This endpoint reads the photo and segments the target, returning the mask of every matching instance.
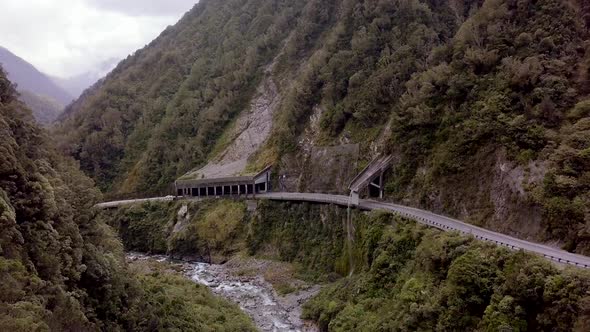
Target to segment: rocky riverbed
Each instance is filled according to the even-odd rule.
[[[259,273],[272,263],[261,260],[252,259],[231,261],[223,265],[213,265],[195,262],[188,262],[173,260],[165,256],[149,255],[134,253],[128,253],[129,261],[151,259],[168,263],[175,269],[180,271],[192,280],[207,286],[216,294],[238,304],[254,321],[256,325],[261,331],[269,332],[288,331],[313,332],[318,331],[314,325],[301,319],[301,307],[303,303],[319,291],[319,286],[304,286],[295,291],[282,296],[278,294],[270,283]],[[244,273],[244,271],[252,271],[252,273]]]

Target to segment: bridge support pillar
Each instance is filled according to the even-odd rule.
[[[353,205],[358,206],[360,202],[359,192],[351,191],[350,194],[350,204]]]
[[[384,173],[383,170],[380,174],[379,179],[379,198],[382,199],[383,199],[384,195],[383,181],[383,177]]]

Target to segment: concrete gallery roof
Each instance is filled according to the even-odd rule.
[[[267,166],[261,171],[255,174],[251,175],[229,177],[211,178],[192,179],[190,178],[179,178],[175,183],[178,188],[189,187],[194,187],[224,185],[252,184],[257,179],[269,172],[272,166]]]

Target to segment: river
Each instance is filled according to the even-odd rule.
[[[239,305],[241,309],[249,315],[260,330],[266,332],[314,332],[319,331],[314,325],[301,319],[301,307],[304,302],[319,291],[319,285],[283,296],[279,296],[270,283],[266,282],[261,275],[249,276],[242,276],[236,275],[235,270],[231,265],[212,265],[204,263],[178,261],[165,256],[136,253],[129,253],[127,256],[130,261],[152,259],[161,262],[167,262],[183,272],[187,277],[196,282],[207,286],[217,295],[221,296]]]

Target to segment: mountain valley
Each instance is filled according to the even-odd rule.
[[[19,58],[0,48],[0,236],[0,331],[279,331],[286,321],[292,330],[349,331],[590,331],[590,270],[463,232],[449,230],[402,213],[363,207],[358,200],[421,209],[525,242],[590,257],[590,4],[576,0],[201,0],[175,24],[86,89],[64,88]],[[317,200],[275,200],[262,197],[268,193],[343,195],[344,204],[331,204]],[[381,160],[388,160],[358,190],[350,185]],[[261,296],[248,299],[249,286]]]

